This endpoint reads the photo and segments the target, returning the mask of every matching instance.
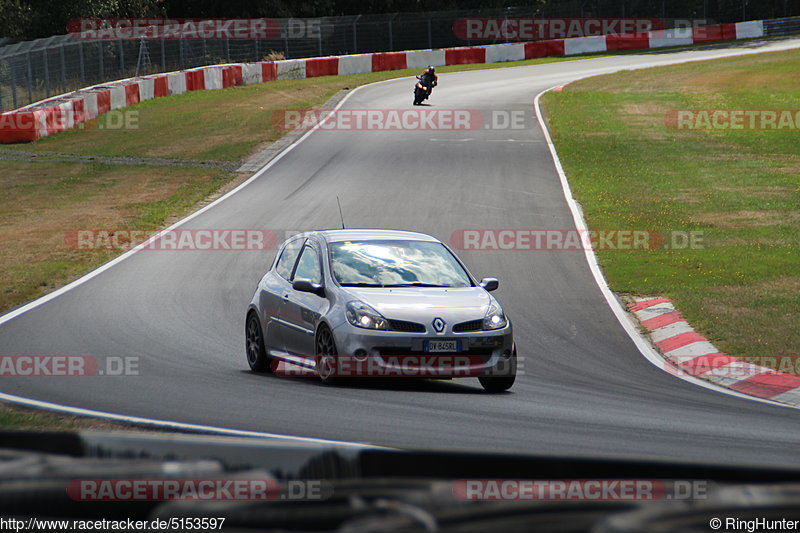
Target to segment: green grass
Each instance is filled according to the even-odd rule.
[[[670,129],[664,119],[671,109],[797,109],[800,98],[800,51],[789,51],[620,73],[588,79],[568,85],[563,92],[545,95],[544,104],[558,151],[577,200],[582,204],[589,227],[600,229],[645,229],[669,236],[673,232],[699,232],[704,246],[693,249],[659,249],[651,251],[598,251],[599,259],[612,289],[625,294],[670,296],[684,315],[722,350],[733,355],[784,355],[800,353],[800,271],[800,131],[704,130]]]
[[[23,431],[70,431],[86,429],[113,429],[130,428],[130,425],[97,419],[60,414],[53,412],[44,411],[18,406],[13,406],[9,404],[0,404],[0,429],[4,430]]]

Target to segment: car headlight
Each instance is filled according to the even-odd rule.
[[[363,302],[359,301],[351,301],[346,306],[346,315],[348,322],[354,326],[367,329],[388,330],[388,325],[386,319],[379,313],[371,307]]]
[[[508,321],[501,307],[496,303],[492,303],[489,308],[483,322],[483,330],[493,330],[505,328],[508,323]]]

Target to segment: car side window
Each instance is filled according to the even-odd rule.
[[[288,281],[291,277],[292,272],[299,252],[305,240],[301,238],[287,244],[283,250],[279,259],[276,265],[276,270],[279,275]]]
[[[320,284],[322,281],[322,277],[319,260],[319,256],[315,248],[311,246],[305,246],[300,257],[293,279],[306,279],[314,283]]]

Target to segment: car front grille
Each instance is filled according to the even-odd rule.
[[[418,356],[441,355],[451,355],[460,356],[464,355],[469,356],[491,356],[494,348],[490,346],[476,346],[464,351],[450,354],[450,353],[441,354],[431,353],[399,347],[375,347],[374,349],[382,356]]]
[[[425,325],[413,322],[398,320],[389,320],[389,324],[392,330],[398,331],[424,333],[426,330]]]
[[[479,331],[483,329],[483,322],[482,318],[477,320],[474,320],[460,323],[453,326],[453,332],[458,333],[466,332]]]

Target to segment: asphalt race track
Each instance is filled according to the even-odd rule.
[[[244,311],[255,287],[275,254],[267,251],[141,251],[58,297],[0,325],[0,355],[78,354],[98,357],[139,357],[139,376],[0,378],[1,392],[44,401],[120,414],[247,430],[401,447],[466,449],[624,457],[675,458],[693,462],[780,465],[797,461],[800,427],[796,410],[721,394],[678,379],[646,360],[619,324],[594,281],[582,251],[472,251],[459,253],[475,276],[500,278],[499,298],[514,323],[523,372],[509,394],[486,395],[476,380],[379,382],[331,387],[312,379],[259,375],[249,372],[244,353]],[[404,229],[428,232],[447,242],[454,230],[481,228],[574,229],[574,224],[542,133],[531,117],[533,98],[543,89],[581,77],[619,70],[763,49],[798,47],[800,39],[726,45],[698,51],[651,53],[506,69],[443,74],[430,102],[434,109],[526,110],[527,129],[418,132],[362,132],[316,131],[244,189],[187,222],[182,228],[244,229],[297,230],[337,227],[339,218],[335,195],[340,196],[347,226]],[[412,82],[407,78],[361,88],[344,102],[345,109],[410,109]]]

